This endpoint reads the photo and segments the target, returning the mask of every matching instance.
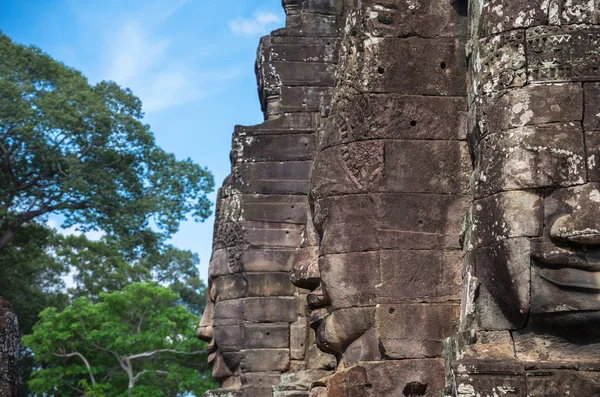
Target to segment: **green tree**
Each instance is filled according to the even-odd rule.
[[[189,159],[179,160],[157,146],[149,126],[142,122],[143,115],[141,101],[128,89],[123,89],[113,82],[104,81],[92,86],[81,73],[56,61],[36,48],[16,44],[0,32],[0,251],[14,237],[19,228],[32,221],[51,214],[64,215],[64,227],[76,226],[83,231],[100,230],[119,240],[126,253],[135,256],[142,247],[157,246],[177,230],[180,222],[189,214],[201,221],[210,215],[210,202],[206,195],[214,186],[212,175]]]
[[[24,337],[23,342],[42,363],[42,367],[33,374],[30,385],[32,392],[47,396],[171,396],[181,396],[187,393],[198,395],[215,386],[209,376],[200,374],[199,370],[206,359],[205,344],[194,336],[199,319],[178,302],[179,296],[170,289],[151,283],[134,283],[124,288],[122,292],[101,293],[98,303],[93,303],[85,297],[76,298],[71,305],[60,311],[55,308],[47,308],[41,314],[41,320],[34,326],[33,334]]]
[[[206,286],[200,277],[198,268],[199,260],[198,255],[187,250],[181,250],[171,245],[164,245],[143,251],[138,258],[133,259],[129,258],[118,240],[106,238],[96,241],[89,240],[85,235],[64,237],[55,252],[55,259],[61,262],[63,268],[71,269],[74,285],[69,291],[69,297],[75,297],[84,296],[95,302],[102,292],[109,292],[122,290],[126,286],[135,282],[147,282],[154,281],[164,286],[168,286],[180,295],[182,301],[192,313],[200,316],[204,310],[206,299],[205,292]]]

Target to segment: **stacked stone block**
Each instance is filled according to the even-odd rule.
[[[20,347],[19,344],[20,336],[17,318],[11,309],[11,304],[0,296],[0,397],[17,397],[17,385],[19,377],[18,363]]]
[[[317,261],[298,262],[292,276],[297,285],[321,283],[308,298],[318,347],[337,356],[338,367],[334,375],[315,384],[311,396],[439,396],[447,389],[443,355],[443,340],[457,332],[459,313],[460,272],[462,255],[459,239],[461,219],[469,201],[468,182],[470,164],[465,132],[467,114],[465,45],[467,36],[465,7],[445,1],[364,1],[345,9],[345,24],[331,114],[323,123],[310,182],[311,215],[317,235]]]
[[[287,16],[287,25],[261,40],[257,55],[256,70],[261,104],[266,121],[256,126],[236,126],[233,136],[231,156],[232,170],[220,190],[217,204],[213,252],[209,269],[210,299],[198,331],[200,337],[211,341],[209,362],[213,368],[213,377],[220,382],[222,389],[208,392],[206,396],[272,396],[274,386],[278,385],[275,396],[307,396],[312,381],[328,374],[335,364],[327,355],[317,350],[310,338],[312,333],[307,325],[306,308],[306,291],[296,288],[289,280],[296,250],[301,244],[306,223],[308,186],[316,145],[315,132],[321,120],[328,115],[334,81],[333,77],[338,57],[341,12],[334,2],[306,0],[302,1],[283,1]],[[279,386],[281,374],[287,374]]]
[[[595,1],[513,1],[496,0],[483,2],[473,1],[470,6],[469,103],[469,140],[474,162],[472,181],[473,203],[467,227],[465,273],[461,329],[456,345],[459,359],[454,364],[457,396],[507,394],[524,397],[600,395],[600,338],[596,331],[600,317],[596,261],[600,238],[598,168],[596,161],[598,150],[600,60],[598,50],[600,44],[599,9]]]

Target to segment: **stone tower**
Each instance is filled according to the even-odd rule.
[[[17,385],[19,377],[18,363],[19,353],[19,343],[20,337],[18,323],[16,316],[11,310],[11,306],[9,302],[0,297],[0,397],[17,397]]]
[[[209,395],[345,397],[600,396],[600,165],[600,9],[596,1],[558,0],[369,0],[367,0],[284,0],[288,25],[261,40],[257,64],[260,98],[267,121],[256,127],[235,127],[231,173],[220,192],[211,271],[211,301],[198,332],[213,344],[213,373],[224,388]]]

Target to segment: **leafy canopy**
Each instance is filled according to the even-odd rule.
[[[102,293],[99,302],[93,303],[83,296],[62,311],[50,307],[41,312],[41,321],[34,326],[33,334],[24,337],[23,342],[42,363],[41,369],[33,373],[29,383],[31,391],[40,395],[73,396],[181,396],[188,392],[198,395],[215,386],[209,375],[200,375],[199,370],[206,359],[205,344],[195,337],[195,328],[200,319],[178,303],[178,295],[171,290],[152,283],[135,283],[124,288],[122,292]]]
[[[100,230],[118,239],[128,252],[135,253],[135,249],[159,244],[178,229],[178,225],[189,213],[198,221],[210,216],[210,202],[206,195],[214,188],[213,175],[190,160],[180,160],[158,147],[148,125],[144,124],[141,101],[128,89],[122,89],[116,83],[104,81],[92,86],[80,72],[54,60],[36,48],[17,45],[0,32],[0,250],[11,240],[20,226],[51,213],[64,215],[64,228],[75,225],[83,231]]]

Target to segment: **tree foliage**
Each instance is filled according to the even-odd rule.
[[[195,328],[200,320],[178,302],[179,296],[168,288],[161,287],[153,283],[134,283],[124,288],[122,292],[101,293],[99,301],[95,303],[84,297],[76,298],[71,305],[60,311],[55,308],[47,308],[42,312],[40,322],[34,326],[33,333],[23,338],[23,342],[42,363],[42,368],[34,373],[30,382],[31,391],[40,395],[105,397],[122,396],[180,396],[190,392],[199,395],[215,385],[208,375],[201,375],[199,371],[206,359],[205,344],[195,337]]]
[[[180,160],[158,147],[148,125],[144,124],[141,101],[128,89],[123,89],[113,82],[104,81],[92,86],[81,73],[58,62],[34,47],[26,47],[14,43],[0,32],[0,250],[12,239],[19,228],[35,219],[51,213],[63,215],[65,228],[75,225],[83,231],[102,230],[108,235],[119,239],[121,245],[129,248],[124,252],[136,254],[136,248],[157,245],[177,230],[180,222],[189,214],[201,221],[210,214],[210,202],[206,196],[214,187],[212,175],[189,159]]]

